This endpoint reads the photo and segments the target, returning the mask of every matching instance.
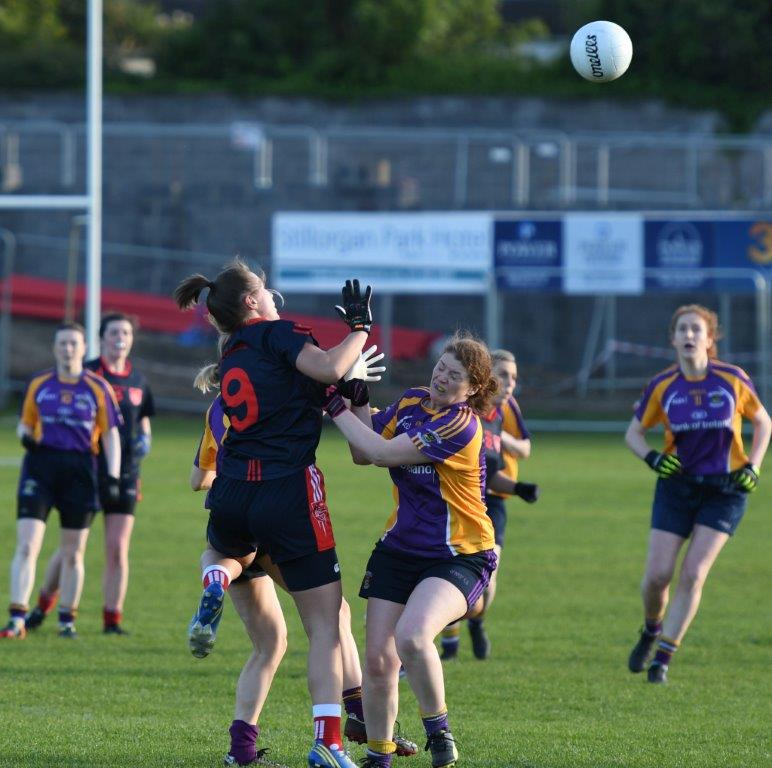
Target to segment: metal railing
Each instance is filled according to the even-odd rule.
[[[427,175],[422,158],[429,158],[434,168],[446,168],[448,182],[439,184],[447,207],[567,207],[580,203],[601,207],[673,205],[692,207],[762,207],[772,205],[772,136],[747,137],[704,134],[583,132],[570,134],[551,130],[510,130],[360,127],[319,128],[308,125],[277,125],[244,121],[225,124],[177,124],[140,122],[104,123],[105,167],[109,177],[111,157],[124,142],[149,141],[161,146],[168,143],[180,152],[180,142],[202,140],[216,142],[219,155],[244,164],[255,190],[272,191],[283,168],[303,157],[304,182],[310,189],[334,186],[337,170],[358,162],[369,174],[368,184],[376,188]],[[79,152],[85,136],[85,124],[50,121],[9,121],[0,122],[0,167],[5,191],[12,192],[25,187],[25,167],[37,160],[24,154],[25,143],[36,137],[51,137],[57,148],[57,162],[45,161],[59,187],[70,190],[78,183]],[[497,200],[478,206],[479,192],[487,183],[502,190]],[[191,145],[184,160],[194,174],[199,162],[203,173],[207,165]],[[428,185],[417,207],[438,208]],[[135,163],[141,169],[142,157],[138,153]],[[378,163],[387,170],[379,175]]]

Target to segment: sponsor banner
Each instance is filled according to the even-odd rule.
[[[498,289],[509,291],[561,292],[562,245],[562,223],[560,219],[548,220],[526,220],[515,221],[495,221],[494,226],[494,268]]]
[[[681,220],[647,220],[644,225],[645,259],[645,268],[658,270],[657,274],[646,274],[646,289],[650,291],[671,291],[712,290],[713,281],[704,274],[704,269],[714,266],[714,234],[712,222]]]
[[[720,268],[755,270],[761,273],[768,281],[772,281],[772,217],[749,220],[721,221],[715,223],[715,265]],[[756,289],[751,277],[742,278],[734,277],[723,277],[716,281],[717,292],[750,293]]]
[[[363,284],[372,284],[375,291],[391,293],[454,293],[481,294],[488,291],[492,258],[492,215],[487,213],[432,212],[402,214],[380,213],[276,213],[273,218],[273,244],[272,283],[277,289],[286,292],[338,292],[346,279],[357,277]]]
[[[643,243],[643,217],[639,214],[570,213],[565,215],[563,232],[564,256],[563,291],[568,294],[589,295],[614,294],[641,294],[644,288],[643,271],[644,258]]]

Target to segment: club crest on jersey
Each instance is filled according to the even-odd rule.
[[[133,406],[137,407],[141,405],[143,397],[143,393],[141,388],[135,387],[129,387],[128,392],[129,400]]]
[[[419,438],[424,446],[429,446],[433,444],[438,445],[442,443],[442,438],[435,431],[431,430],[427,430],[419,434]]]
[[[60,395],[60,402],[64,405],[71,405],[73,401],[73,393],[67,390],[63,390]]]

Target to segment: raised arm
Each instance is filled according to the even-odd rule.
[[[331,384],[340,380],[357,359],[367,340],[368,334],[363,331],[356,331],[351,333],[338,345],[328,350],[322,350],[311,343],[306,343],[296,358],[296,366],[299,371],[311,378],[322,383]]]

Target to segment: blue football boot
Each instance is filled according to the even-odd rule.
[[[204,658],[212,651],[215,642],[217,629],[222,616],[225,591],[219,582],[213,582],[203,592],[197,611],[189,625],[188,638],[188,645],[194,657],[199,658]]]
[[[308,764],[309,768],[357,768],[356,764],[342,748],[332,748],[320,742],[316,742],[308,755]]]

